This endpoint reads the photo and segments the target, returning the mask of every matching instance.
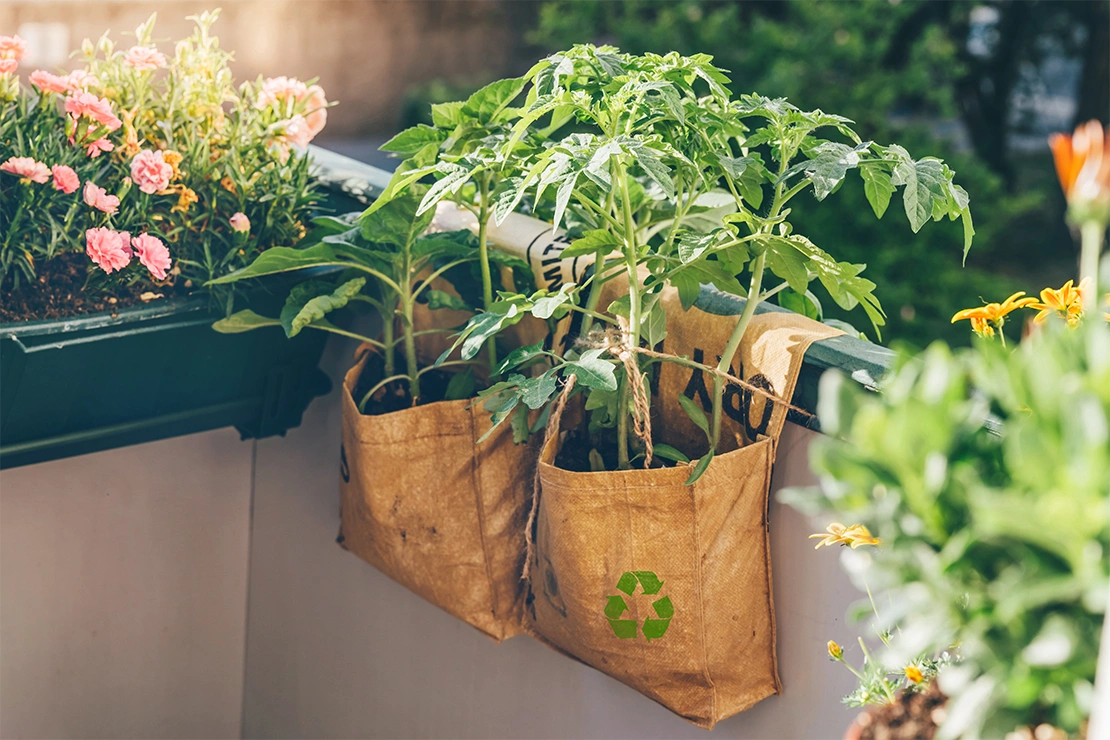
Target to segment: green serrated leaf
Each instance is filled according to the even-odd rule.
[[[280,315],[280,321],[288,337],[296,336],[306,325],[323,318],[326,314],[345,306],[353,296],[358,294],[366,283],[366,278],[358,277],[337,286],[326,281],[312,280],[294,286],[288,296]]]
[[[579,383],[587,387],[610,391],[615,391],[618,386],[613,363],[604,360],[599,357],[604,350],[600,349],[591,349],[583,353],[578,359],[568,362],[564,366],[564,372],[575,375]]]
[[[868,166],[860,168],[859,172],[864,184],[865,194],[877,218],[881,219],[886,211],[895,188],[892,183],[890,173],[879,166]]]
[[[619,247],[620,243],[612,233],[603,229],[598,229],[585,232],[581,238],[575,240],[562,251],[561,255],[563,259],[594,254],[600,251],[610,252]]]
[[[530,409],[537,409],[547,403],[556,391],[558,386],[554,368],[540,376],[526,379],[520,383],[520,394],[522,402]]]
[[[438,147],[447,137],[447,132],[424,124],[420,124],[400,132],[380,147],[380,151],[392,152],[407,158],[416,154],[429,144],[434,144]]]
[[[473,311],[473,307],[469,306],[461,297],[442,291],[434,289],[428,289],[422,294],[426,300],[428,308],[432,310],[447,309],[466,311]]]
[[[515,348],[506,356],[501,361],[496,370],[496,375],[502,375],[510,370],[515,369],[528,362],[538,357],[543,355],[543,342]]]
[[[488,123],[496,119],[523,90],[527,82],[524,77],[497,80],[483,87],[471,95],[462,108],[462,112],[474,116],[484,124]]]

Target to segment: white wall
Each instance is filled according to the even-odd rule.
[[[335,544],[338,522],[339,408],[333,395],[312,405],[302,426],[283,439],[262,440],[258,446],[244,717],[244,737],[397,737],[702,738],[707,735],[632,690],[523,636],[498,645],[407,591]],[[850,673],[825,658],[825,643],[830,637],[851,645],[859,628],[842,624],[847,606],[859,596],[841,574],[835,552],[815,552],[809,539],[811,524],[777,502],[772,509],[772,551],[783,695],[767,699],[749,711],[717,725],[713,736],[725,738],[839,738],[854,715],[839,703],[852,684]],[[809,483],[806,449],[811,433],[789,425],[780,450],[774,487]],[[336,380],[349,362],[351,347],[332,342],[324,361]]]
[[[238,738],[241,723],[252,447],[229,428],[0,472],[0,733],[2,737]]]
[[[300,429],[257,443],[251,532],[252,443],[239,441],[234,430],[223,430],[7,471],[0,474],[0,737],[389,737],[703,738],[706,734],[622,685],[523,636],[498,645],[405,590],[337,546],[339,411],[336,391],[312,404]],[[847,583],[832,552],[814,552],[806,537],[812,525],[776,502],[772,510],[772,554],[783,694],[718,725],[713,735],[724,738],[839,738],[852,716],[838,701],[851,687],[851,675],[824,657],[826,639],[852,644],[859,627],[842,624],[846,607],[859,596]],[[789,426],[781,445],[774,487],[806,483],[808,432]],[[332,341],[323,361],[336,383],[349,362],[353,343]]]

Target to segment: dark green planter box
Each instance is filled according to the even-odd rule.
[[[224,314],[212,310],[206,295],[121,309],[116,315],[100,314],[48,321],[0,324],[0,469],[19,466],[229,426],[236,427],[244,439],[279,435],[300,424],[302,415],[313,398],[329,391],[331,383],[318,366],[328,334],[306,330],[291,341],[278,326],[224,336],[210,328]],[[329,191],[328,206],[338,212],[361,208],[388,182],[389,174],[313,146],[317,180]],[[286,293],[261,286],[248,299],[251,308],[275,316]]]
[[[210,327],[221,315],[211,311],[206,296],[123,309],[115,316],[101,314],[62,320],[0,325],[0,469],[234,425],[244,438],[276,435],[298,425],[309,401],[331,389],[328,378],[317,366],[327,338],[323,333],[307,332],[290,341],[278,326],[238,335],[221,335]]]

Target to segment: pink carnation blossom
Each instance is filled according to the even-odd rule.
[[[152,194],[167,187],[173,175],[173,167],[164,161],[163,151],[142,150],[134,157],[131,164],[131,171],[132,179],[142,192]]]
[[[131,239],[131,243],[142,265],[146,267],[155,278],[163,281],[172,265],[169,251],[161,239],[145,234]]]
[[[18,69],[19,64],[17,60],[0,58],[0,75],[5,75],[14,72]]]
[[[259,91],[257,103],[258,108],[273,107],[283,116],[288,116],[299,109],[306,122],[309,131],[308,140],[319,134],[326,125],[328,101],[322,88],[318,85],[308,86],[297,79],[283,76],[265,79]]]
[[[115,116],[110,103],[107,99],[98,97],[94,94],[83,91],[71,93],[65,102],[65,109],[75,120],[84,115],[90,117],[109,131],[116,131],[122,124],[121,120]]]
[[[29,76],[29,81],[43,92],[61,94],[66,93],[70,91],[68,76],[59,76],[41,69],[33,71]]]
[[[280,123],[279,125],[283,130],[283,138],[288,142],[294,145],[301,147],[307,146],[314,137],[305,118],[298,114],[287,120]]]
[[[166,57],[154,47],[150,46],[133,46],[126,54],[124,59],[125,63],[139,71],[148,71],[157,69],[166,66],[167,62]]]
[[[107,139],[103,137],[92,142],[87,145],[87,155],[91,158],[95,158],[99,156],[101,152],[108,152],[114,150],[114,145]]]
[[[243,212],[237,212],[230,217],[229,222],[230,225],[233,230],[238,233],[246,233],[250,231],[251,225],[248,217]]]
[[[18,35],[12,36],[0,36],[0,59],[6,59],[18,61],[22,60],[26,57],[28,50],[26,42]]]
[[[297,79],[283,76],[268,78],[263,82],[259,93],[257,106],[261,108],[269,106],[281,106],[291,101],[295,102],[304,98],[308,92],[307,86]]]
[[[118,232],[102,227],[86,230],[87,253],[94,263],[107,273],[122,269],[130,263],[132,253],[129,243],[131,235],[127,232]]]
[[[45,164],[28,157],[12,157],[0,165],[0,171],[8,172],[28,181],[32,181],[41,184],[46,183],[50,178],[51,170]]]
[[[328,103],[323,90],[320,86],[314,85],[307,90],[305,118],[313,138],[322,131],[326,124]]]
[[[65,165],[54,165],[52,168],[54,188],[66,194],[70,194],[76,191],[80,184],[79,177],[73,169]]]
[[[109,195],[106,190],[97,186],[90,181],[86,181],[83,193],[84,201],[90,206],[108,214],[114,214],[117,212],[120,202],[119,198],[113,195]]]
[[[65,78],[69,86],[69,90],[74,92],[86,90],[92,86],[100,85],[98,78],[84,69],[78,69],[69,73]]]

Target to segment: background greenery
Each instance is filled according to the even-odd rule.
[[[611,43],[628,52],[710,53],[718,65],[731,71],[733,92],[784,96],[805,109],[820,108],[854,119],[865,139],[902,142],[914,156],[936,155],[948,162],[971,197],[978,235],[965,269],[960,266],[960,224],[938,224],[915,236],[891,214],[876,222],[859,184],[851,182],[830,198],[839,208],[816,208],[813,199],[800,198],[791,219],[821,247],[847,261],[864,263],[890,318],[883,341],[901,340],[920,347],[939,337],[966,344],[970,333],[965,324],[949,325],[953,312],[984,299],[996,301],[1019,289],[1033,293],[1073,276],[1077,252],[1063,222],[1064,202],[1056,182],[1047,145],[1032,151],[1014,147],[1015,138],[1031,130],[1030,94],[1061,95],[1078,99],[1077,119],[1108,118],[1110,5],[1102,0],[996,0],[991,2],[862,0],[858,2],[685,0],[681,2],[548,0],[539,5],[528,38],[540,55],[581,42]],[[411,91],[402,124],[418,122],[427,103],[460,98],[487,80],[453,80],[424,85]],[[1055,90],[1042,62],[1049,58],[1077,60],[1081,71],[1077,90]],[[987,7],[997,15],[989,29],[973,22],[976,9]],[[862,316],[842,316],[828,299],[825,312],[863,326]]]

